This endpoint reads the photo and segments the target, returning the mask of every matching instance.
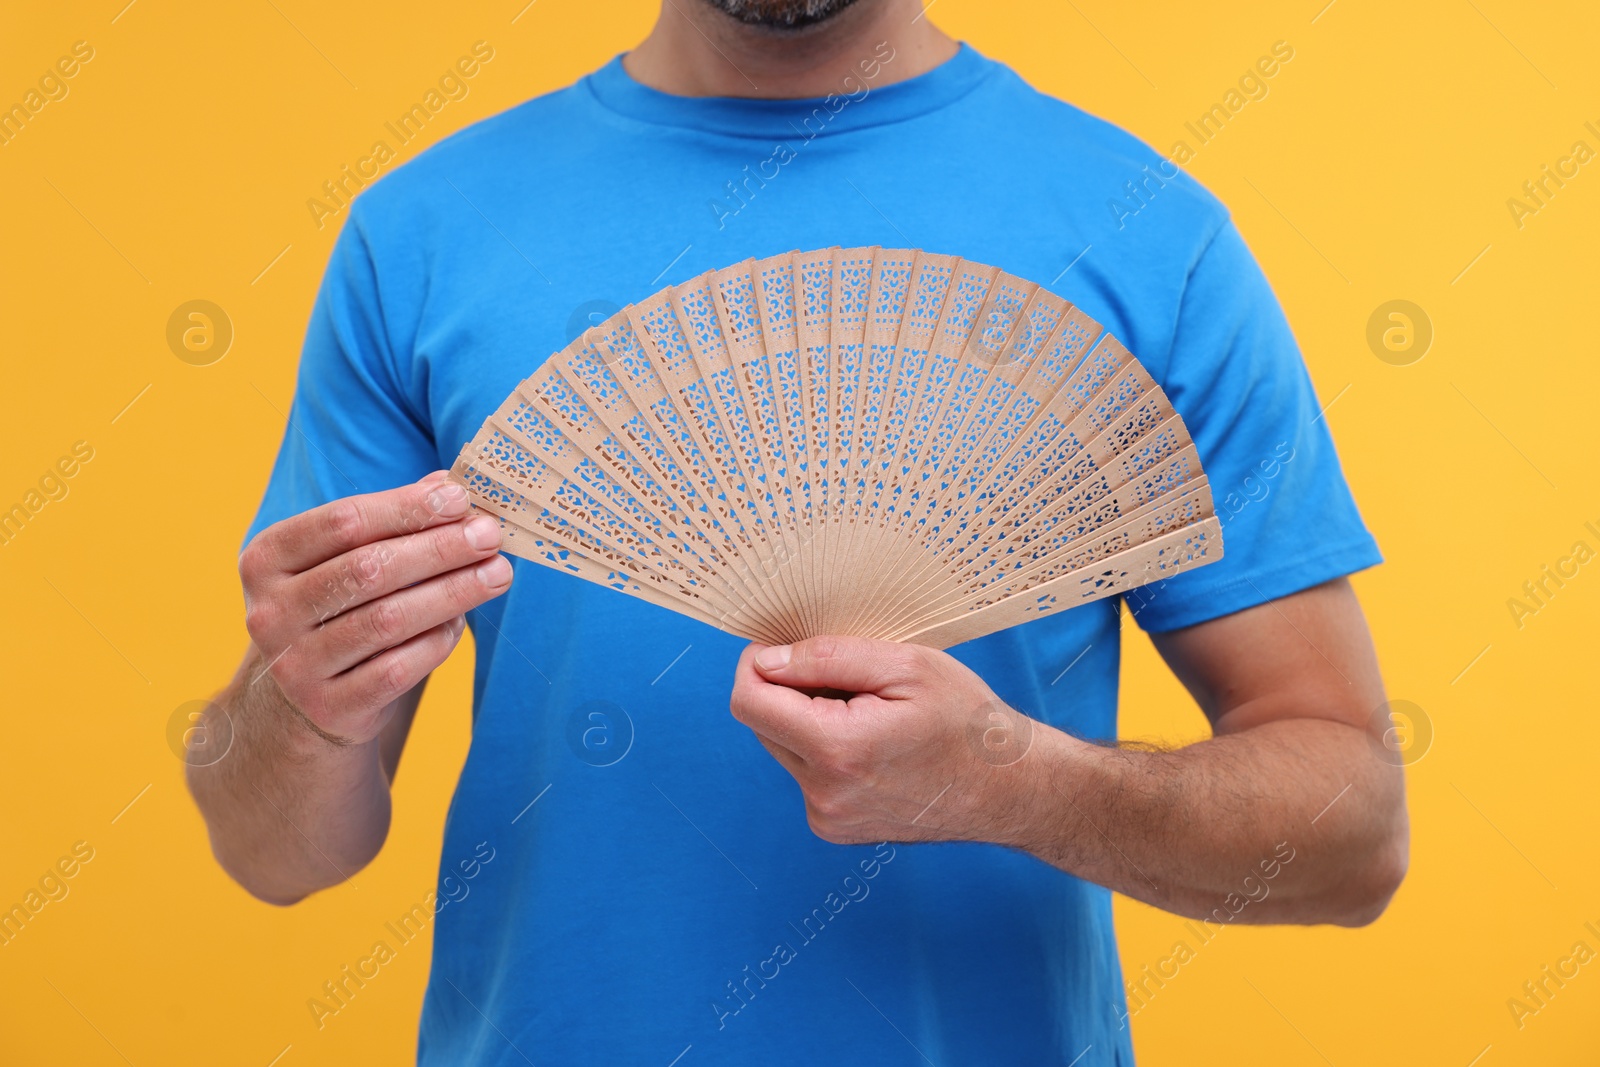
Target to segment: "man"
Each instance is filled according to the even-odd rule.
[[[441,895],[471,870],[471,895],[439,912],[418,1053],[423,1064],[1132,1063],[1109,889],[1209,922],[1370,923],[1405,874],[1408,837],[1401,778],[1368,731],[1385,698],[1363,617],[1344,576],[1380,559],[1347,491],[1305,370],[1275,299],[1221,205],[1130,136],[1030,89],[1007,69],[948,39],[908,0],[668,0],[643,44],[586,79],[463,131],[362,194],[337,245],[310,325],[290,428],[241,562],[251,650],[220,702],[236,730],[228,758],[190,773],[220,863],[258,898],[285,905],[345,879],[374,857],[388,832],[390,786],[427,674],[451,652],[469,618],[477,641],[474,736],[443,840]],[[942,652],[839,637],[762,648],[544,568],[497,556],[498,530],[437,472],[538,358],[575,336],[589,312],[634,300],[699,271],[794,248],[875,243],[951,252],[1052,284],[1137,353],[1189,424],[1227,520],[1225,559],[1126,598],[1138,621],[1213,722],[1215,738],[1171,752],[1115,748],[1120,603],[1104,600]],[[1145,189],[1137,215],[1107,209],[1130,181]]]

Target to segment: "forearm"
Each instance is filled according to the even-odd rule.
[[[207,766],[192,758],[187,773],[189,786],[208,826],[212,850],[222,867],[250,893],[272,904],[291,904],[318,890],[344,881],[374,858],[387,835],[390,817],[389,781],[381,758],[381,738],[358,744],[338,745],[320,736],[293,710],[253,647],[235,679],[214,702],[209,718],[225,710],[230,724],[206,723],[212,740],[231,727],[232,737],[224,756]]]
[[[1399,769],[1375,757],[1363,731],[1319,718],[1269,722],[1169,752],[1111,748],[1089,744],[1048,728],[1040,728],[1028,756],[1018,764],[1013,786],[1023,794],[1006,805],[1013,813],[1008,841],[1069,872],[1164,909],[1190,917],[1225,916],[1236,922],[1364,924],[1378,915],[1404,876],[1407,834]]]

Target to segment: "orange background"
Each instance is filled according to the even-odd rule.
[[[429,947],[414,941],[319,1032],[305,1002],[433,886],[443,815],[467,742],[471,650],[460,650],[431,685],[396,788],[394,833],[382,856],[354,882],[284,911],[253,902],[214,865],[168,738],[173,715],[226,680],[244,647],[234,556],[282,432],[301,335],[337,225],[315,228],[304,203],[481,39],[496,55],[405,151],[577,77],[639,40],[654,19],[654,0],[514,0],[360,8],[285,0],[226,4],[108,0],[9,9],[0,39],[0,105],[20,99],[79,40],[94,54],[0,153],[0,322],[4,322],[6,387],[0,401],[0,510],[21,502],[80,440],[94,452],[0,551],[8,734],[0,751],[0,908],[19,902],[78,841],[94,853],[0,954],[0,1062],[24,1064],[403,1063],[411,1058]],[[1197,952],[1132,1021],[1143,1063],[1593,1064],[1600,1046],[1600,965],[1587,964],[1519,1028],[1506,1003],[1581,941],[1600,951],[1600,864],[1592,839],[1600,564],[1585,563],[1518,625],[1507,603],[1581,542],[1600,550],[1600,477],[1595,468],[1596,341],[1591,323],[1600,178],[1587,163],[1535,212],[1516,219],[1506,202],[1583,140],[1600,150],[1600,90],[1592,54],[1600,11],[1572,1],[1526,8],[1501,0],[1203,5],[1156,11],[1098,0],[1041,3],[936,0],[929,17],[1042,88],[1132,129],[1164,152],[1278,40],[1296,54],[1188,167],[1227,202],[1277,288],[1300,338],[1359,500],[1391,562],[1358,580],[1394,698],[1414,702],[1433,742],[1408,750],[1414,840],[1412,874],[1383,920],[1370,929],[1231,929]],[[1202,736],[1205,723],[1135,629],[1127,629],[1125,733],[1176,741]],[[197,298],[220,305],[235,331],[227,356],[205,367],[179,361],[165,340],[169,315]],[[1425,358],[1401,367],[1379,359],[1366,340],[1369,316],[1395,298],[1418,304],[1434,328]],[[1129,973],[1170,955],[1181,921],[1122,900],[1116,912]]]

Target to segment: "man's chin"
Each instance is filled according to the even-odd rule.
[[[778,30],[800,29],[826,21],[854,4],[857,0],[703,0],[706,4],[745,24]]]

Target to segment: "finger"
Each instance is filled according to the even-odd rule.
[[[746,648],[737,666],[730,707],[735,719],[752,729],[762,741],[776,743],[802,760],[815,757],[824,739],[818,713],[818,705],[825,703],[822,699],[810,697],[794,689],[767,681],[754,667],[754,656],[766,646],[752,644]],[[825,702],[842,707],[838,700]]]
[[[417,686],[449,656],[458,643],[465,627],[465,618],[454,618],[417,635],[359,664],[331,682],[325,689],[324,705],[329,708],[365,706],[380,709]]]
[[[282,573],[297,574],[360,546],[418,531],[461,518],[470,509],[464,487],[455,482],[443,480],[439,471],[416,483],[391,490],[340,499],[276,523],[258,536],[258,549],[270,566]]]
[[[311,605],[303,625],[315,625],[401,589],[474,563],[496,552],[501,544],[501,525],[489,515],[479,514],[423,531],[359,547],[296,576],[289,594],[291,601]]]
[[[330,678],[389,648],[393,648],[503,593],[511,582],[512,566],[503,556],[496,555],[488,559],[389,594],[335,618],[312,632],[307,655],[315,662],[316,672]]]
[[[884,696],[896,696],[922,672],[924,656],[930,651],[912,645],[854,637],[833,635],[813,638],[790,645],[759,648],[754,652],[753,665],[762,677],[772,682],[795,688],[843,690],[848,693],[872,693]]]

